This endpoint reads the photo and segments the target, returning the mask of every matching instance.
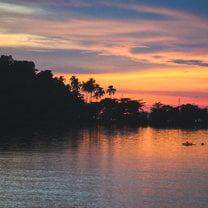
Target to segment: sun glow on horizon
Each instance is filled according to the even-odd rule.
[[[207,106],[208,101],[207,86],[208,75],[206,69],[202,69],[200,74],[195,70],[183,71],[185,70],[171,71],[164,73],[162,70],[159,74],[158,70],[153,71],[149,72],[127,73],[119,74],[74,74],[56,74],[56,76],[64,76],[67,82],[69,82],[69,78],[73,75],[77,76],[80,81],[85,81],[91,77],[95,79],[102,87],[106,89],[111,84],[117,89],[116,98],[128,97],[134,99],[142,99],[148,106],[156,102],[161,102],[165,104],[178,105],[178,99],[180,98],[182,104],[189,103],[196,104],[202,106]]]

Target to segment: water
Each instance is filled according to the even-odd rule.
[[[177,207],[184,208],[204,208],[208,206],[208,144],[201,146],[201,142],[208,143],[208,130],[170,130],[146,128],[118,128],[96,127],[48,134],[36,134],[32,136],[1,137],[0,146],[0,208],[75,208],[79,207],[90,208],[146,208],[173,208]],[[183,146],[182,143],[188,141],[197,144],[193,146]]]

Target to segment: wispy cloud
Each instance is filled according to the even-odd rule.
[[[76,48],[76,46],[74,42],[69,40],[65,40],[61,38],[43,36],[18,33],[19,34],[0,34],[0,43],[1,47],[15,47],[19,48],[23,47],[44,49],[71,49]]]
[[[7,13],[22,14],[30,15],[33,14],[38,14],[43,13],[43,10],[40,8],[33,8],[26,6],[18,4],[12,3],[8,3],[0,2],[0,11],[3,12]]]
[[[168,91],[162,90],[133,90],[127,89],[129,90],[122,90],[122,92],[138,94],[143,94],[160,95],[167,96],[180,97],[184,97],[197,98],[201,97],[202,98],[208,98],[208,96],[207,92],[203,91],[185,91],[173,90],[175,91],[167,90]]]
[[[175,19],[176,20],[192,21],[191,24],[195,24],[196,23],[197,25],[202,27],[205,28],[207,27],[207,20],[203,18],[199,18],[198,16],[191,14],[187,12],[170,9],[165,8],[161,7],[157,7],[143,4],[133,4],[123,3],[107,2],[106,5],[119,8],[128,9],[133,11],[142,12],[153,14],[163,15],[167,17],[171,17]]]
[[[89,7],[97,5],[96,0],[79,0],[73,1],[75,0],[61,0],[57,1],[51,0],[43,0],[45,1],[39,0],[30,1],[26,0],[2,0],[10,3],[14,3],[14,2],[18,4],[22,4],[32,6],[39,6],[44,7],[53,6],[58,7],[62,6],[79,7]]]
[[[207,67],[208,66],[208,62],[206,62],[199,60],[186,60],[180,59],[177,59],[169,61],[171,62],[179,64],[191,65],[196,66],[202,66]]]

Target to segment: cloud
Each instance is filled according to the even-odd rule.
[[[157,52],[166,50],[167,48],[165,47],[161,44],[156,45],[154,44],[149,44],[149,46],[137,47],[132,48],[131,51],[132,53],[137,54],[141,53],[143,54]]]
[[[152,58],[157,59],[162,59],[163,57],[164,56],[154,55],[156,56],[152,56]]]
[[[37,64],[37,68],[41,70],[51,70],[57,73],[66,73],[89,74],[101,74],[124,73],[129,72],[142,71],[154,68],[155,64],[148,63],[135,61],[124,56],[101,55],[97,52],[93,52],[82,50],[64,49],[66,50],[60,49],[52,49],[48,50],[41,48],[26,48],[24,47],[15,49],[11,48],[5,48],[1,48],[1,53],[14,56],[14,59],[19,59],[32,60]],[[158,64],[157,67],[160,68],[164,68],[164,66]]]
[[[27,5],[34,6],[39,6],[46,7],[51,6],[58,7],[62,6],[79,7],[91,7],[91,6],[96,4],[96,1],[94,0],[75,0],[77,1],[71,0],[61,0],[57,1],[53,0],[36,0],[30,1],[26,0],[4,0],[7,2],[13,3],[15,1],[15,3]]]
[[[18,48],[20,47],[31,48],[38,49],[36,48],[43,49],[71,49],[76,48],[76,41],[65,40],[61,38],[51,37],[34,35],[26,34],[17,33],[19,34],[0,34],[0,46],[3,47],[14,47]]]
[[[148,94],[156,96],[159,95],[165,96],[182,97],[199,98],[208,98],[208,96],[207,92],[203,91],[177,91],[166,90],[168,91],[162,90],[140,90],[126,89],[122,89],[123,94],[124,93],[141,94]]]
[[[0,11],[3,12],[9,13],[20,14],[30,15],[31,14],[38,14],[43,13],[43,10],[40,8],[34,8],[33,6],[33,8],[23,5],[21,5],[13,3],[6,3],[0,2]]]
[[[198,26],[201,26],[205,28],[207,27],[207,20],[203,18],[199,18],[199,17],[194,15],[187,12],[170,9],[165,8],[161,7],[153,6],[142,4],[134,4],[109,2],[104,3],[109,6],[114,7],[121,8],[139,12],[146,12],[146,13],[162,15],[166,16],[165,20],[167,17],[171,17],[176,20],[180,20],[182,19],[188,21],[193,21],[190,23],[198,24]]]
[[[180,59],[177,59],[169,61],[177,64],[191,65],[196,66],[200,66],[207,67],[208,66],[208,62],[206,62],[199,60],[186,60]]]
[[[24,41],[22,41],[21,34],[24,30],[24,37],[28,36],[28,45],[37,46],[44,48],[52,47],[65,49],[68,48],[73,49],[95,51],[101,54],[120,56],[124,56],[135,59],[136,52],[141,52],[141,54],[153,52],[155,53],[162,50],[165,51],[173,51],[173,43],[182,42],[180,34],[177,34],[177,30],[171,28],[175,25],[181,26],[177,23],[165,26],[157,21],[125,20],[126,21],[115,20],[100,20],[88,18],[89,19],[70,19],[63,21],[59,20],[53,21],[46,19],[30,17],[32,18],[27,18],[27,20],[20,18],[18,23],[12,21],[8,22],[7,20],[0,22],[1,27],[8,31],[0,40],[6,40],[17,39],[16,43],[19,43],[22,48]],[[3,45],[7,44],[11,46],[14,41],[3,41],[0,45],[3,44]],[[144,32],[151,34],[153,36],[146,36]],[[157,35],[153,34],[157,31]],[[160,54],[152,54],[155,55],[162,55]],[[187,32],[191,34],[191,31]],[[36,38],[41,37],[43,38]]]

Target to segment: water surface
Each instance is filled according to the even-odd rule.
[[[201,147],[201,142],[207,143],[208,135],[208,130],[188,130],[166,129],[138,128],[119,128],[96,127],[92,128],[75,129],[66,132],[40,133],[24,136],[2,136],[0,142],[0,208],[74,208],[79,207],[114,208],[136,208],[140,207],[155,208],[203,208],[207,207],[208,201],[208,144]],[[183,146],[182,143],[188,141],[197,144],[193,146]]]

